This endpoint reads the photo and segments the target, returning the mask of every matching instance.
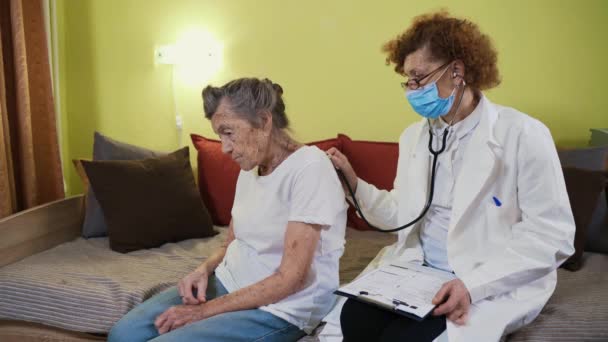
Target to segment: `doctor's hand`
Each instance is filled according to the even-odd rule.
[[[184,304],[190,305],[194,305],[206,302],[206,292],[208,280],[208,276],[206,272],[198,269],[189,274],[179,281],[177,288],[180,295]],[[197,295],[195,298],[192,290],[197,289]]]
[[[326,151],[326,153],[336,169],[341,170],[343,173],[353,191],[356,192],[357,182],[358,178],[347,157],[337,149],[333,147]],[[343,183],[344,191],[348,194],[347,190],[345,185]]]
[[[445,315],[447,319],[458,325],[464,325],[468,319],[468,315],[471,302],[470,294],[464,283],[459,279],[455,279],[445,283],[433,298],[432,303],[437,306],[433,312],[433,315],[438,316]]]

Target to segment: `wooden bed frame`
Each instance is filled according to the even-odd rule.
[[[0,267],[17,261],[29,256],[74,239],[81,234],[83,196],[76,196],[48,203],[13,215],[0,220]]]
[[[83,196],[79,195],[39,206],[13,215],[0,220],[0,267],[13,263],[29,256],[51,248],[74,239],[81,235],[83,212]],[[34,323],[19,321],[0,320],[0,342],[37,342],[41,341],[58,342],[102,341],[106,338],[84,333],[75,332]]]

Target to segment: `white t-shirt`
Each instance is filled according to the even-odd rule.
[[[216,270],[216,275],[230,293],[260,281],[270,276],[278,270],[283,256],[285,232],[289,221],[317,224],[323,227],[308,276],[304,286],[301,290],[276,303],[260,308],[297,326],[308,333],[312,331],[331,308],[335,299],[333,292],[339,286],[339,260],[344,251],[346,218],[347,207],[342,187],[333,165],[325,153],[316,147],[303,146],[293,153],[270,174],[266,176],[259,176],[257,167],[250,171],[241,171],[238,177],[232,215],[235,239],[228,247],[224,258]]]

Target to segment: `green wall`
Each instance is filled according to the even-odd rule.
[[[302,141],[327,138],[343,132],[357,139],[396,141],[401,131],[418,118],[409,107],[399,85],[400,79],[384,62],[381,45],[407,27],[413,17],[428,11],[446,7],[453,14],[470,18],[492,37],[498,49],[503,84],[486,94],[495,102],[514,107],[542,120],[551,130],[558,144],[564,146],[584,146],[588,141],[590,127],[608,127],[607,65],[608,1],[519,0],[509,1],[433,1],[261,0],[257,1],[235,0],[57,0],[56,5],[59,37],[60,79],[62,98],[62,138],[66,178],[70,194],[82,191],[70,159],[91,157],[93,130],[99,130],[117,139],[159,150],[173,150],[179,145],[175,124],[171,66],[154,64],[154,46],[176,42],[185,32],[195,29],[208,31],[224,44],[223,68],[211,80],[199,80],[198,84],[176,82],[176,105],[184,120],[184,143],[188,143],[187,133],[194,132],[213,137],[209,123],[202,116],[201,89],[208,82],[219,85],[231,79],[246,76],[268,77],[283,86],[294,135]]]

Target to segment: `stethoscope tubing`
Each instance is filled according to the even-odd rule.
[[[432,203],[434,193],[438,156],[445,151],[447,139],[452,126],[453,118],[452,121],[444,131],[442,135],[442,144],[440,150],[434,150],[432,145],[433,137],[432,126],[430,120],[427,120],[429,131],[429,140],[428,147],[429,151],[433,156],[431,172],[431,182],[428,197],[425,206],[420,214],[415,219],[408,223],[399,227],[388,229],[381,229],[371,224],[365,217],[356,198],[355,194],[342,171],[338,169],[336,170],[340,178],[348,190],[353,202],[355,209],[363,221],[373,230],[386,233],[396,232],[407,228],[413,225],[422,219],[428,211]],[[458,113],[464,94],[464,90],[458,100],[456,113]],[[458,87],[462,86],[466,88],[466,83],[463,81]]]
[[[448,134],[450,127],[445,129],[442,135],[442,144],[439,150],[435,150],[432,145],[433,139],[433,134],[429,123],[429,142],[428,147],[429,151],[433,156],[431,172],[431,180],[429,194],[425,206],[422,211],[414,220],[399,227],[388,229],[384,229],[374,226],[368,221],[363,213],[352,188],[341,170],[336,170],[340,178],[345,185],[352,199],[355,209],[363,221],[373,230],[385,233],[390,233],[399,231],[407,228],[413,225],[422,219],[428,211],[432,203],[434,193],[438,156],[445,151]]]

